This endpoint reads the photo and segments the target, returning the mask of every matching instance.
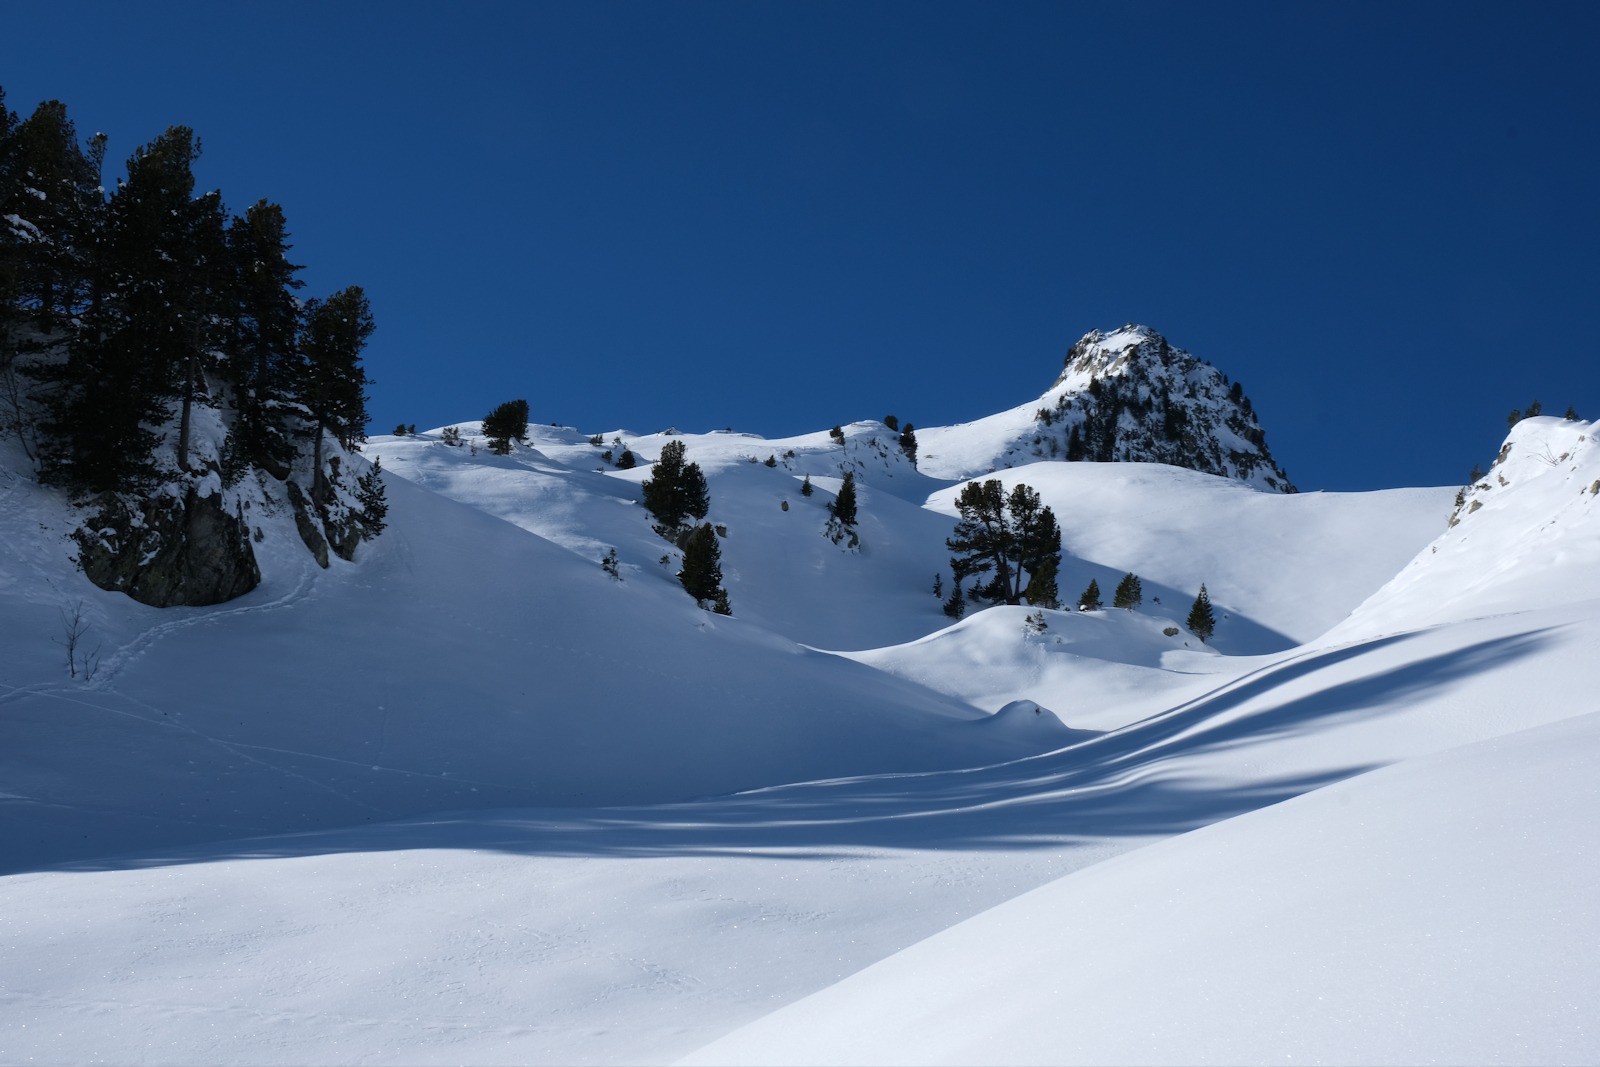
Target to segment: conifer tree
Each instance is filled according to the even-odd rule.
[[[305,359],[299,393],[310,416],[313,443],[312,500],[319,505],[325,501],[326,479],[323,469],[324,435],[330,433],[348,450],[365,440],[366,406],[365,386],[369,384],[359,357],[375,327],[366,296],[359,286],[349,286],[324,300],[314,299],[306,302],[300,349]]]
[[[884,416],[883,422],[886,427],[892,431],[900,431],[898,417],[892,414]]]
[[[1569,404],[1563,417],[1567,421],[1579,421],[1579,416],[1575,409],[1575,407]]]
[[[843,525],[854,526],[857,521],[857,495],[853,471],[846,471],[835,500],[829,506],[830,514],[834,520]]]
[[[814,494],[814,488],[807,473],[803,479],[800,491],[802,496],[809,497]]]
[[[382,478],[381,457],[375,457],[370,470],[358,477],[355,495],[360,511],[359,519],[368,538],[375,537],[385,529],[388,506],[386,499],[386,489]]]
[[[1045,556],[1035,563],[1029,582],[1023,593],[1023,597],[1029,604],[1037,607],[1056,609],[1059,605],[1058,573],[1059,563],[1059,556],[1054,554]]]
[[[856,530],[857,514],[857,496],[853,471],[846,471],[843,481],[834,501],[829,506],[830,517],[825,527],[825,534],[836,545],[843,543],[851,550],[860,546],[860,538]]]
[[[650,477],[641,484],[645,506],[656,518],[660,531],[670,539],[689,519],[702,520],[709,510],[709,493],[706,481],[698,464],[685,462],[686,447],[682,441],[674,440],[664,445]]]
[[[1059,565],[1060,533],[1052,509],[1042,505],[1038,493],[1030,487],[1019,483],[1007,497],[999,480],[967,483],[955,502],[961,518],[946,545],[953,553],[951,565],[957,581],[993,572],[994,577],[985,585],[978,586],[985,594],[1009,604],[1020,604],[1030,576],[1044,570],[1049,571],[1036,593],[1040,604],[1054,597],[1054,574]]]
[[[622,470],[633,469],[637,464],[637,456],[630,450],[624,449],[617,459],[616,464],[617,468]]]
[[[287,225],[281,206],[262,199],[231,221],[226,238],[232,269],[235,309],[233,326],[228,343],[228,377],[234,388],[239,410],[235,427],[246,455],[278,477],[286,477],[293,452],[291,441],[292,389],[301,372],[298,349],[299,307],[295,292],[306,284],[296,276],[303,266],[290,262]]]
[[[1113,607],[1132,610],[1140,606],[1142,602],[1142,583],[1138,577],[1129,571],[1119,583],[1114,592]]]
[[[830,438],[840,445],[844,445],[845,441],[845,435],[841,425],[836,425],[829,430]]]
[[[1078,607],[1080,611],[1089,612],[1101,610],[1103,606],[1097,580],[1091,579],[1089,585],[1079,597]]]
[[[685,590],[699,603],[713,602],[725,594],[721,588],[720,551],[715,532],[709,523],[702,523],[689,534],[683,546],[683,564],[678,576]]]
[[[1188,615],[1186,626],[1204,642],[1208,642],[1215,630],[1215,618],[1206,587],[1203,583]]]
[[[513,442],[525,443],[527,439],[529,406],[525,398],[500,403],[484,418],[482,426],[490,451],[498,455],[510,454]]]
[[[899,438],[899,445],[905,455],[912,464],[916,463],[918,446],[913,424],[907,423]]]
[[[959,579],[953,582],[950,596],[944,601],[943,611],[946,616],[958,620],[964,616],[966,608],[965,604],[966,598],[961,588]]]

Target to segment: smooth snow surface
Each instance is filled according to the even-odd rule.
[[[1034,485],[1062,518],[1064,595],[1138,572],[1147,598],[1134,613],[985,609],[952,624],[932,593],[959,486],[915,470],[880,423],[772,442],[741,433],[655,434],[542,427],[506,458],[423,434],[370,442],[389,474],[391,529],[349,563],[319,571],[296,541],[288,510],[261,505],[263,587],[219,608],[155,611],[92,588],[66,559],[76,511],[7,468],[0,484],[0,1062],[260,1063],[991,1062],[1595,1062],[1597,774],[1600,722],[1591,662],[1600,642],[1593,424],[1533,419],[1448,530],[1453,490],[1284,495],[1155,465],[1037,464],[996,475]],[[637,487],[672,438],[707,471],[734,618],[700,611],[676,583],[676,550],[652,532]],[[839,549],[821,530],[844,468],[860,480],[861,551]],[[81,601],[101,660],[92,680],[66,677],[59,613]],[[1208,647],[1180,628],[1200,581],[1218,606],[1218,635]],[[625,446],[642,464],[623,472],[600,458]],[[598,566],[614,546],[622,581]]]

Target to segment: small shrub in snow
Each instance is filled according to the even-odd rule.
[[[1173,637],[1178,636],[1180,632],[1179,628],[1175,626],[1168,626],[1163,628],[1162,632],[1164,636]]]
[[[619,570],[619,562],[615,548],[611,546],[600,562],[603,571],[614,580],[621,581]]]
[[[459,428],[455,426],[446,426],[441,431],[441,441],[446,445],[454,447],[458,447],[462,446],[463,442]]]

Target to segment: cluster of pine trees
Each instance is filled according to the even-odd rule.
[[[108,144],[103,133],[81,142],[64,103],[46,100],[25,120],[8,109],[0,89],[0,381],[9,429],[21,436],[41,480],[80,495],[137,492],[196,468],[193,431],[198,406],[219,409],[229,430],[220,465],[226,481],[253,467],[285,480],[297,469],[306,476],[312,500],[321,505],[330,487],[323,456],[326,438],[352,451],[365,439],[367,379],[359,357],[375,326],[367,298],[355,285],[323,298],[299,299],[301,265],[291,262],[288,225],[280,206],[263,199],[232,215],[217,191],[197,193],[194,169],[202,144],[189,127],[172,126],[128,157],[125,175],[108,195],[101,178]]]
[[[1061,537],[1052,508],[1042,505],[1038,492],[1025,484],[1017,484],[1007,496],[999,479],[968,483],[955,500],[960,519],[946,545],[952,551],[951,566],[955,582],[945,612],[957,618],[964,612],[962,584],[967,578],[979,579],[970,595],[1015,606],[1025,599],[1033,606],[1058,607],[1057,575],[1060,561]]]

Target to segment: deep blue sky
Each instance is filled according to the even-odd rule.
[[[1033,399],[1049,385],[1068,346],[1086,330],[1144,321],[1245,384],[1280,461],[1304,490],[1455,483],[1494,454],[1508,409],[1538,397],[1548,409],[1600,415],[1600,92],[1594,87],[1600,5],[887,3],[94,4],[8,4],[0,37],[0,80],[13,110],[63,98],[83,132],[109,132],[113,178],[132,149],[174,122],[194,126],[205,143],[199,178],[238,211],[261,196],[284,204],[312,295],[355,282],[368,288],[379,326],[368,352],[374,432],[477,418],[502,399],[527,397],[535,418],[592,430],[733,427],[777,436],[892,412],[924,426],[962,421]]]

